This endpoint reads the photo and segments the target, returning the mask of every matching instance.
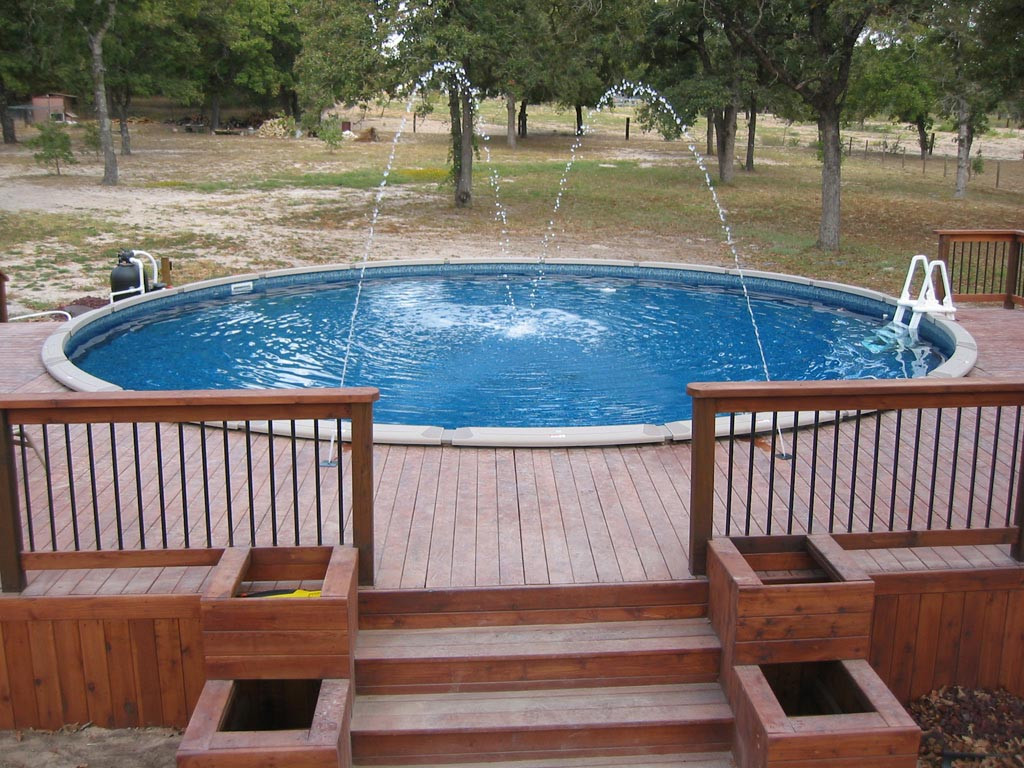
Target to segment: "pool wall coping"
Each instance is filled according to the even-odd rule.
[[[320,265],[250,273],[202,281],[125,299],[86,313],[64,323],[43,343],[42,361],[52,377],[72,390],[86,392],[117,391],[123,388],[96,377],[73,365],[64,351],[72,336],[94,321],[168,295],[181,295],[223,286],[242,286],[255,281],[307,274],[425,266],[490,264],[594,266],[701,272],[780,282],[845,293],[890,305],[895,313],[897,299],[873,290],[835,282],[762,271],[679,263],[600,259],[545,259],[511,257],[485,258],[386,260],[364,263]],[[620,445],[684,441],[692,438],[691,421],[687,420],[663,424],[632,424],[589,427],[529,427],[511,428],[466,426],[448,430],[439,426],[374,423],[374,441],[383,444],[444,445],[487,447],[555,447]],[[953,347],[952,356],[926,376],[948,379],[965,377],[976,364],[978,347],[972,336],[957,322],[927,314],[922,321],[934,335],[945,335]],[[776,423],[770,418],[759,418],[752,429],[757,433],[794,427],[794,422],[811,423],[811,414],[780,414]],[[734,424],[737,431],[751,432],[750,415],[737,415]],[[716,435],[729,435],[730,418],[716,418]],[[299,435],[313,438],[312,422],[298,426]],[[341,440],[349,440],[348,424],[343,424]],[[320,429],[321,439],[329,439],[334,431]]]

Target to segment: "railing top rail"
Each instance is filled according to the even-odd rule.
[[[5,394],[0,397],[0,410],[8,411],[12,420],[22,424],[63,423],[108,423],[245,420],[323,418],[347,418],[353,406],[368,405],[379,399],[379,390],[371,387],[352,388],[283,389],[273,390],[161,391],[157,392],[125,391],[87,393],[71,392],[36,394]]]
[[[687,393],[697,402],[704,400],[713,401],[718,412],[743,411],[805,411],[862,409],[881,410],[911,408],[1013,405],[1024,404],[1024,379],[945,379],[924,378],[909,380],[730,382],[693,382],[687,386]]]
[[[939,229],[932,231],[941,237],[962,240],[976,240],[980,241],[997,239],[1011,241],[1020,238],[1024,238],[1024,230],[1014,229]]]

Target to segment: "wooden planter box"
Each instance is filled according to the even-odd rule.
[[[709,543],[708,574],[711,591],[710,609],[712,622],[723,644],[723,671],[732,665],[863,658],[868,655],[875,584],[828,535],[742,539],[714,539]]]
[[[840,661],[737,666],[734,670],[737,694],[734,706],[736,728],[735,757],[740,768],[768,768],[772,766],[827,765],[836,768],[915,768],[920,739],[920,730],[864,659]]]
[[[314,768],[348,768],[351,764],[349,728],[352,696],[350,680],[319,679],[243,680],[211,680],[206,683],[180,745],[176,760],[178,768]]]
[[[226,548],[201,599],[200,610],[207,679],[351,679],[356,625],[357,554],[355,549],[343,547]],[[246,597],[242,595],[274,589],[299,588],[322,591],[319,597]]]

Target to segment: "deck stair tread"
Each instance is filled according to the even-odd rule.
[[[356,660],[403,658],[455,658],[468,655],[483,656],[522,657],[587,653],[632,652],[656,650],[681,650],[718,647],[717,638],[707,619],[653,620],[587,623],[560,625],[545,624],[496,627],[469,627],[397,630],[363,630],[359,631]]]
[[[509,730],[526,727],[540,729],[599,727],[620,724],[646,724],[701,720],[731,723],[732,714],[718,682],[586,689],[549,689],[530,691],[473,692],[389,695],[357,695],[353,713],[352,728],[353,735],[388,732],[419,732],[443,729],[462,731],[477,729]]]
[[[643,684],[706,682],[717,680],[722,646],[707,618],[563,624],[528,624],[499,627],[470,626],[451,628],[359,630],[355,655],[355,676],[358,692],[367,694],[469,691],[489,689],[519,690],[531,688],[625,686]]]
[[[414,764],[579,758],[596,755],[627,757],[646,754],[723,751],[729,748],[734,719],[721,686],[717,682],[596,688],[546,688],[538,690],[492,691],[376,695],[356,694],[351,725],[354,763],[367,765]]]
[[[576,758],[567,758],[563,757],[492,762],[453,763],[445,765],[433,764],[433,768],[736,768],[730,752],[704,752],[675,754],[627,755],[599,755]],[[389,766],[374,766],[374,768],[406,768],[397,763]],[[362,768],[358,763],[352,768]]]

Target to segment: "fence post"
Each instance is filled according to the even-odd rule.
[[[691,471],[689,553],[690,571],[693,575],[704,575],[707,569],[707,547],[713,533],[713,521],[715,432],[716,400],[692,397]]]
[[[0,592],[21,592],[25,586],[25,574],[21,564],[22,540],[13,434],[8,412],[0,409]]]
[[[373,403],[353,403],[351,416],[352,500],[353,542],[358,551],[359,585],[372,586],[374,582],[374,519],[373,456]]]

